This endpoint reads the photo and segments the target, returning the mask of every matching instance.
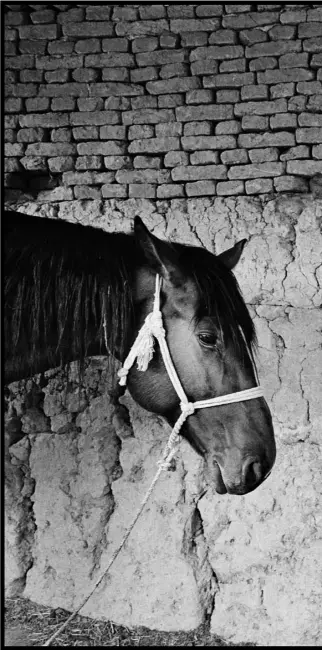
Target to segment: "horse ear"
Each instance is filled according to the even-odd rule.
[[[159,239],[149,231],[139,216],[135,216],[134,227],[134,235],[136,240],[142,251],[149,266],[153,269],[162,277],[175,286],[179,286],[183,282],[182,274],[179,268],[178,260],[178,256],[173,246],[166,242]]]
[[[243,239],[240,241],[231,248],[218,255],[217,258],[231,271],[237,264],[240,258],[243,251],[244,247],[247,242],[247,239]]]

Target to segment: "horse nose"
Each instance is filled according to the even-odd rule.
[[[242,467],[242,485],[246,488],[251,489],[258,485],[262,480],[265,474],[264,462],[258,457],[249,457],[244,463]]]

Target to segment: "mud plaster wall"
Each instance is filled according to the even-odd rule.
[[[209,492],[200,499],[203,486],[203,462],[183,440],[174,470],[163,476],[124,550],[107,577],[85,607],[82,613],[131,626],[142,625],[165,630],[192,629],[205,620],[210,620],[212,632],[233,643],[316,645],[321,643],[321,412],[321,232],[322,202],[310,195],[282,195],[274,197],[203,198],[153,202],[148,200],[62,202],[51,204],[26,203],[20,206],[21,211],[93,225],[109,231],[131,229],[134,215],[139,214],[156,235],[209,248],[218,253],[245,236],[250,241],[235,272],[256,323],[259,341],[259,376],[273,414],[277,441],[277,461],[270,478],[260,488],[245,497],[221,496]],[[19,593],[39,603],[74,609],[86,594],[107,564],[151,480],[169,431],[167,425],[159,418],[143,411],[126,395],[121,406],[113,401],[112,381],[103,358],[90,359],[79,394],[77,370],[68,377],[56,370],[50,371],[40,385],[36,380],[11,384],[8,394],[8,427],[13,431],[22,427],[27,437],[11,447],[7,457],[7,583],[9,593]]]

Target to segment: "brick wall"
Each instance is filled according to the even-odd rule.
[[[73,4],[2,4],[5,27],[5,184],[7,188],[27,190],[41,202],[80,199],[140,198],[161,199],[177,197],[247,195],[287,191],[304,192],[313,191],[322,171],[322,3],[290,4],[130,4]]]

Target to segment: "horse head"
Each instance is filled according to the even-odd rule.
[[[152,235],[140,219],[136,217],[134,234],[141,260],[133,279],[133,291],[135,331],[139,330],[148,314],[152,312],[156,273],[162,278],[161,308],[167,343],[173,363],[188,400],[194,402],[249,389],[256,386],[256,371],[253,353],[256,338],[253,324],[232,270],[236,265],[242,253],[246,240],[241,241],[231,248],[217,256],[202,248],[167,243]],[[181,433],[204,458],[206,484],[215,486],[217,493],[245,494],[253,490],[263,482],[270,472],[275,460],[275,445],[271,414],[265,399],[259,398],[194,411],[184,423]],[[149,411],[163,415],[172,426],[180,416],[180,401],[167,373],[159,347],[156,342],[153,356],[145,371],[140,371],[134,363],[128,374],[128,388],[135,401]]]

